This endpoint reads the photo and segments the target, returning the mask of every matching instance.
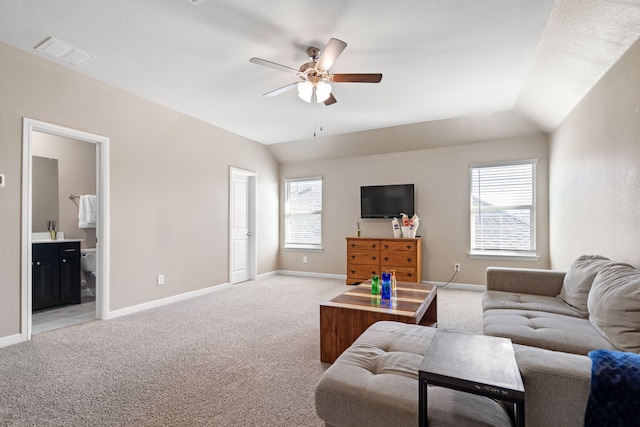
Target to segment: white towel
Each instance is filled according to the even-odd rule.
[[[97,199],[96,195],[80,195],[78,219],[79,221],[78,228],[96,228],[97,214]]]

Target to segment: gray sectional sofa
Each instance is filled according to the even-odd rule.
[[[583,426],[589,397],[591,378],[591,361],[587,355],[591,350],[604,349],[640,353],[640,271],[629,265],[615,262],[600,256],[582,256],[575,261],[568,272],[526,269],[488,268],[486,275],[487,289],[483,297],[484,334],[510,338],[515,345],[516,356],[526,390],[525,412],[526,426]]]
[[[527,427],[585,426],[585,412],[590,393],[592,363],[587,355],[591,350],[606,349],[640,353],[640,271],[629,265],[615,262],[599,256],[583,256],[576,261],[568,272],[526,269],[488,268],[486,278],[487,289],[483,296],[484,334],[512,339],[525,388],[525,423]],[[316,411],[328,426],[418,426],[418,369],[436,330],[428,327],[391,322],[379,322],[370,327],[325,372],[316,386]],[[496,402],[487,398],[434,387],[429,394],[429,426],[511,426],[508,411]]]

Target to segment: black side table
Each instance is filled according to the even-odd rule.
[[[511,339],[488,336],[464,334],[439,330],[434,336],[419,370],[419,427],[427,427],[427,389],[428,384],[457,390],[513,403],[515,404],[515,427],[524,427],[524,387],[516,361]]]

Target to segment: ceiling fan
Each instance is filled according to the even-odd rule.
[[[316,47],[310,46],[306,51],[310,61],[304,64],[297,69],[255,57],[250,59],[250,62],[293,74],[299,77],[302,81],[292,83],[264,94],[264,96],[272,97],[296,88],[298,89],[298,96],[305,101],[311,103],[317,103],[324,102],[325,106],[338,102],[331,92],[332,88],[330,83],[356,82],[361,83],[380,83],[383,74],[331,74],[329,70],[339,56],[346,47],[346,43],[332,37],[322,51]]]

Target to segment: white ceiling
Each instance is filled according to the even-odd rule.
[[[548,133],[556,127],[599,79],[640,35],[640,0],[408,0],[393,2],[386,0],[269,0],[195,0],[154,0],[31,0],[1,4],[0,41],[41,56],[33,47],[52,36],[96,57],[80,66],[64,66],[263,144],[268,144],[311,139],[315,131],[326,137],[354,132],[463,117],[514,111]],[[332,106],[306,104],[291,91],[272,98],[262,97],[264,93],[296,81],[295,76],[248,62],[255,56],[295,68],[308,61],[305,51],[309,44],[322,48],[331,36],[349,43],[330,71],[337,73],[384,73],[381,84],[335,83],[333,92],[338,102]]]

